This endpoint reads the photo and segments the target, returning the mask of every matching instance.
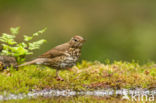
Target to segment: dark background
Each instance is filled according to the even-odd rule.
[[[143,62],[149,60],[156,61],[156,4],[155,0],[94,0],[0,0],[0,33],[6,32],[8,33],[10,27],[21,26],[21,30],[20,34],[17,39],[20,41],[22,39],[22,34],[26,34],[28,35],[45,27],[49,29],[39,38],[43,38],[48,41],[46,44],[42,45],[41,49],[36,51],[35,52],[31,59],[59,44],[63,43],[67,41],[74,35],[81,35],[87,39],[82,51],[82,59],[94,61],[95,60],[103,61],[107,58],[111,60],[123,60],[130,61],[134,59]]]

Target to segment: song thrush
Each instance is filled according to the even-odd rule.
[[[75,65],[75,64],[78,60],[81,54],[81,49],[84,42],[85,41],[83,37],[79,36],[75,35],[77,36],[72,37],[71,40],[61,45],[59,45],[53,48],[45,53],[41,55],[36,59],[29,62],[27,62],[18,66],[19,67],[32,64],[40,64],[48,66],[53,68],[56,69],[56,73],[57,79],[62,80],[63,80],[59,75],[59,70],[63,69],[67,69],[70,68]]]

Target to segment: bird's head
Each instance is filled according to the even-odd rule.
[[[72,47],[77,48],[81,48],[83,44],[85,41],[86,40],[82,37],[77,35],[73,37],[72,37],[70,41],[69,42]]]

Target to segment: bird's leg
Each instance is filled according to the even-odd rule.
[[[80,71],[80,69],[76,66],[74,66],[73,69],[74,72],[79,73]]]
[[[59,70],[56,70],[56,80],[63,81],[65,80],[59,76]]]

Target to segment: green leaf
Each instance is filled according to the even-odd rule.
[[[45,29],[40,30],[37,32],[32,35],[34,36],[39,36],[37,35],[41,34],[45,32],[47,28],[43,28]]]
[[[10,46],[6,44],[2,44],[3,48],[3,50],[5,50],[9,48]]]
[[[43,29],[35,33],[31,36],[24,35],[24,42],[19,43],[14,40],[16,36],[16,34],[18,34],[20,28],[18,27],[15,28],[10,28],[10,30],[13,35],[7,34],[8,33],[3,33],[1,37],[0,35],[0,40],[2,43],[3,49],[1,53],[1,55],[6,55],[16,57],[17,62],[19,63],[23,61],[24,61],[26,56],[29,55],[33,54],[33,52],[31,50],[39,49],[40,47],[46,40],[42,39],[34,42],[32,43],[28,42],[33,39],[34,36],[38,36],[38,35],[43,33],[44,31],[45,33],[46,28]],[[28,43],[25,43],[26,42]]]
[[[29,41],[32,40],[33,37],[25,35],[24,34],[24,39],[25,41]]]
[[[2,53],[0,54],[5,55],[9,55],[10,54],[8,50],[2,50]]]
[[[17,47],[22,46],[20,47],[26,48],[27,46],[27,44],[23,42],[21,43],[20,43],[16,45]]]
[[[11,51],[15,53],[15,56],[26,55],[28,51],[29,50],[27,50],[20,46],[21,47],[13,47],[12,46]]]
[[[48,29],[46,27],[42,29],[43,30],[37,31],[42,34],[43,33]]]
[[[47,41],[43,39],[40,40],[32,43],[29,43],[29,48],[27,49],[32,50],[39,49],[40,45],[41,45]]]
[[[6,43],[10,45],[13,45],[17,43],[14,39],[16,37],[14,35],[10,35],[5,33],[4,32],[0,38],[0,41]]]
[[[11,26],[10,31],[11,33],[15,35],[19,33],[19,31],[20,27],[14,27],[16,28],[12,27]]]
[[[24,62],[25,60],[25,58],[20,58],[20,62]]]
[[[14,39],[15,37],[16,36],[12,35],[6,33],[2,33],[2,36],[0,38],[5,39]]]
[[[17,41],[16,43],[13,39],[10,39],[10,41],[9,39],[7,43],[10,45],[13,45],[17,43]]]
[[[38,36],[40,34],[37,32],[32,35],[34,36]]]

